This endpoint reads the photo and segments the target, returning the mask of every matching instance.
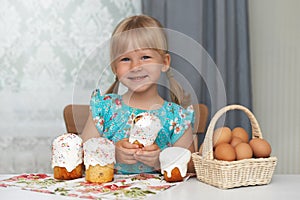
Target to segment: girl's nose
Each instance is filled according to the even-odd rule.
[[[140,71],[142,68],[141,63],[137,61],[138,62],[132,62],[131,69],[131,71]]]

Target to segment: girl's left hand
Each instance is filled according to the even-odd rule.
[[[159,156],[161,151],[157,144],[154,143],[154,144],[144,147],[139,150],[134,154],[134,158],[138,161],[139,161],[149,166],[155,168],[153,169],[158,170],[160,169],[160,165]]]

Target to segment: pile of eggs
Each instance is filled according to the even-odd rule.
[[[271,147],[269,143],[265,139],[259,138],[252,138],[250,141],[248,134],[244,128],[240,127],[236,127],[232,130],[228,127],[224,126],[216,129],[213,134],[213,142],[214,158],[218,160],[231,161],[246,159],[253,158],[266,158],[270,156],[271,152]],[[202,144],[199,150],[200,154],[202,154]]]

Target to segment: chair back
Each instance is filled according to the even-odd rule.
[[[64,109],[63,114],[67,132],[72,133],[81,134],[85,125],[86,122],[89,115],[89,105],[85,105],[69,104]],[[195,136],[194,139],[194,146],[196,151],[198,151],[198,134],[202,134],[205,133],[207,121],[208,119],[208,109],[206,105],[204,104],[195,104],[194,107],[195,115],[195,119],[194,128],[193,132]]]
[[[72,133],[81,134],[82,132],[89,115],[89,105],[83,105],[69,104],[64,108],[63,113],[66,129],[68,133]]]
[[[194,106],[195,118],[193,133],[194,135],[194,145],[195,151],[198,151],[198,134],[204,134],[206,130],[207,122],[209,113],[208,112],[208,107],[204,104],[196,104],[192,106]]]

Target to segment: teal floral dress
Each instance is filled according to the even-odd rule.
[[[90,102],[90,108],[95,125],[99,132],[101,137],[104,137],[114,142],[114,143],[125,138],[129,138],[130,127],[131,127],[134,117],[140,113],[144,112],[148,112],[157,116],[161,120],[162,128],[159,132],[155,142],[160,148],[162,150],[173,145],[194,122],[194,112],[192,106],[190,106],[186,109],[174,103],[165,101],[161,108],[154,110],[142,110],[131,107],[123,103],[122,96],[117,94],[108,94],[101,96],[100,91],[97,89],[93,91]],[[125,174],[135,173],[154,172],[153,168],[142,163],[140,162],[131,165],[119,163],[116,163],[115,167],[118,173]]]

